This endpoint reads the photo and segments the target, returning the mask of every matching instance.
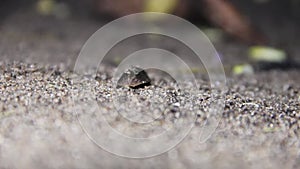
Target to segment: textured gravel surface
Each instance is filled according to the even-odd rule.
[[[184,93],[185,89],[179,91],[169,83],[160,84],[159,80],[150,86],[139,89],[119,89],[118,96],[125,96],[132,99],[126,109],[135,109],[147,116],[143,120],[151,120],[156,119],[153,126],[162,126],[157,130],[150,130],[149,126],[142,129],[138,126],[129,123],[113,112],[114,105],[112,100],[114,92],[109,73],[99,71],[96,79],[92,76],[79,77],[61,66],[43,66],[35,64],[14,63],[6,65],[2,63],[0,79],[1,106],[0,157],[1,167],[6,168],[113,168],[117,167],[126,168],[147,168],[151,166],[157,168],[196,168],[200,166],[204,168],[298,168],[299,154],[300,116],[298,71],[283,72],[273,71],[245,77],[229,77],[225,108],[222,114],[220,124],[210,139],[203,143],[198,140],[200,130],[207,117],[207,109],[210,102],[210,88],[208,83],[204,80],[199,90],[199,97],[192,102],[188,102],[188,98]],[[185,119],[188,112],[197,113],[197,118],[194,128],[190,134],[177,148],[157,157],[141,160],[133,160],[120,158],[103,151],[89,140],[81,128],[76,117],[75,111],[80,103],[87,103],[89,99],[96,99],[102,111],[107,117],[109,124],[126,135],[147,137],[151,134],[159,133],[168,128],[179,119]],[[93,126],[97,118],[90,113],[89,124]],[[87,87],[92,91],[92,95],[82,94]],[[153,100],[159,100],[152,106],[147,106]],[[108,67],[104,70],[114,71],[113,67]],[[72,96],[77,97],[75,106]],[[79,83],[75,83],[74,79],[81,79]],[[86,113],[93,110],[85,109]],[[128,113],[128,117],[135,115]],[[155,118],[155,112],[159,113]],[[180,104],[180,108],[175,107]]]

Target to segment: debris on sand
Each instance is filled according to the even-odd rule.
[[[140,68],[135,66],[131,66],[128,70],[124,72],[120,78],[117,83],[117,87],[126,87],[135,88],[133,89],[139,88],[150,85],[151,84],[151,80],[145,70],[144,70]]]

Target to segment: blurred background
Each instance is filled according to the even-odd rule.
[[[232,0],[165,0],[95,0],[2,0],[0,3],[0,56],[2,61],[15,61],[53,63],[57,64],[62,63],[72,66],[81,48],[86,40],[97,30],[103,25],[119,17],[138,12],[159,12],[170,13],[187,19],[197,26],[205,33],[215,46],[220,55],[222,60],[225,65],[229,65],[229,70],[238,74],[247,72],[250,63],[250,69],[255,69],[256,62],[263,63],[259,65],[259,69],[281,69],[298,68],[299,57],[300,33],[300,0]]]
[[[100,166],[115,166],[110,168],[145,168],[155,166],[165,166],[160,168],[227,168],[289,168],[298,169],[300,165],[299,137],[300,115],[299,79],[300,65],[300,0],[0,0],[0,7],[0,126],[0,168],[89,168],[109,168]],[[175,151],[145,160],[130,160],[113,156],[99,150],[82,131],[75,117],[73,91],[81,100],[81,88],[94,89],[97,102],[103,102],[105,114],[109,114],[113,107],[111,100],[112,87],[109,74],[131,50],[152,46],[162,46],[186,56],[190,53],[179,47],[175,40],[155,38],[151,41],[146,37],[135,37],[130,41],[116,45],[107,57],[107,69],[101,71],[94,79],[83,77],[82,83],[75,84],[72,71],[62,71],[59,66],[71,70],[82,47],[89,37],[103,25],[119,17],[138,12],[150,12],[148,11],[169,13],[185,18],[201,29],[214,45],[222,61],[227,76],[228,88],[222,121],[211,140],[203,144],[198,141],[199,135],[195,133]],[[193,107],[200,110],[197,114],[199,124],[208,117],[206,107],[210,105],[209,85],[201,78],[201,96]],[[160,88],[148,88],[145,92],[141,91],[141,97],[150,89],[158,89],[160,95],[165,96]],[[116,118],[116,128],[121,128],[124,123]],[[128,96],[139,94],[126,89]],[[202,70],[192,69],[193,71],[202,73]],[[184,99],[185,94],[177,97]],[[23,62],[40,64],[23,64]]]

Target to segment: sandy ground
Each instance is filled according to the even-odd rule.
[[[111,81],[112,74],[116,67],[110,61],[95,75],[79,76],[72,71],[77,55],[86,39],[104,23],[89,19],[85,16],[71,18],[67,20],[61,20],[50,17],[42,17],[27,9],[21,9],[8,16],[2,23],[0,31],[0,96],[0,168],[8,169],[13,168],[100,168],[287,168],[296,169],[300,168],[300,122],[299,69],[259,71],[252,75],[236,76],[227,71],[227,83],[228,89],[226,93],[224,110],[220,115],[220,123],[217,129],[207,141],[199,142],[199,132],[208,116],[208,106],[211,101],[209,85],[206,79],[199,78],[199,97],[191,103],[182,90],[168,93],[170,82],[160,87],[159,81],[162,77],[146,88],[133,90],[120,89],[119,93],[136,98],[131,105],[145,113],[150,112],[143,109],[148,107],[151,113],[156,111],[147,106],[154,97],[162,98],[161,102],[155,103],[165,112],[159,121],[165,120],[165,123],[154,123],[164,129],[176,121],[186,118],[185,108],[191,108],[197,118],[195,126],[187,138],[180,144],[170,151],[155,157],[139,160],[119,157],[102,150],[89,139],[82,129],[76,117],[75,112],[80,104],[88,103],[89,99],[96,100],[102,111],[107,117],[110,124],[121,131],[133,136],[142,134],[147,135],[150,130],[140,133],[137,126],[129,124],[111,111],[114,105],[112,100],[113,88]],[[295,60],[299,59],[299,40],[294,38],[297,33],[296,25],[287,21],[285,25],[280,28],[271,28],[273,23],[263,29],[270,30],[266,34],[274,35],[271,42],[278,45],[280,41],[286,40],[280,45],[288,49],[291,57]],[[223,62],[226,68],[238,63],[247,62],[246,52],[247,46],[226,39],[215,43],[217,49],[222,55]],[[97,119],[94,112],[90,113],[88,108],[81,112],[83,119],[87,117],[92,120],[83,122],[91,128],[97,128]],[[171,107],[178,103],[174,100],[179,99],[184,108],[177,110]],[[91,90],[93,95],[85,95],[81,93],[87,89]],[[128,151],[138,148],[134,145],[128,145]],[[188,91],[190,82],[186,82]],[[279,30],[284,33],[278,35]],[[165,102],[164,98],[171,99]]]

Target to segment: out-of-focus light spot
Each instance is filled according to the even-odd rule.
[[[253,67],[251,65],[247,64],[238,64],[240,65],[236,65],[234,66],[232,71],[234,75],[249,74],[253,74],[254,72]]]
[[[36,5],[36,9],[39,14],[44,15],[50,15],[53,11],[53,10],[55,3],[53,0],[39,0]]]
[[[248,53],[250,58],[251,59],[255,61],[259,61],[274,62],[281,62],[285,61],[287,56],[286,55],[285,51],[279,49],[271,48],[273,47],[258,46],[254,46],[250,48],[249,49]]]
[[[145,1],[144,12],[156,12],[169,13],[173,12],[178,3],[178,0],[147,0]]]
[[[54,0],[39,0],[36,5],[36,9],[39,14],[44,15],[49,15],[54,16],[59,19],[64,19],[69,17],[71,13],[70,9],[67,3],[59,2],[59,3]]]

